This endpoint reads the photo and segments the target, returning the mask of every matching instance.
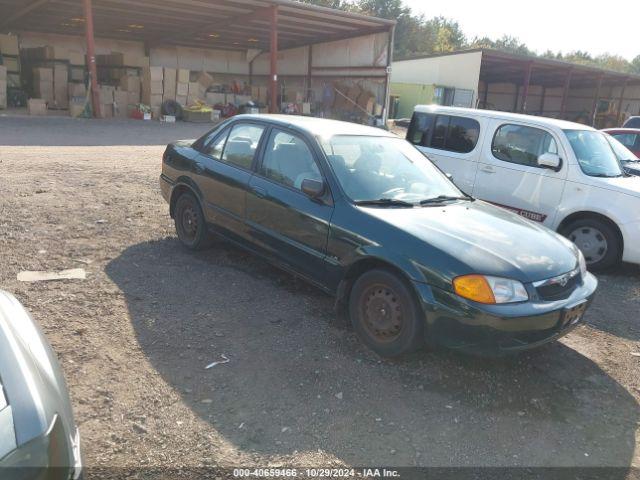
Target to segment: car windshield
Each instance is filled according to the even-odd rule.
[[[607,134],[606,137],[614,152],[618,160],[624,162],[635,162],[639,160],[637,156],[623,144],[613,136]]]
[[[564,132],[567,137],[576,156],[582,171],[587,175],[597,177],[619,177],[624,175],[622,167],[605,135],[601,132],[590,130],[565,130]]]
[[[321,143],[333,170],[346,194],[356,203],[379,202],[383,205],[398,206],[417,205],[421,202],[442,202],[466,198],[464,194],[420,152],[405,140],[392,137],[338,135],[327,139],[322,139]]]

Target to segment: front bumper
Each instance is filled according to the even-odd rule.
[[[557,301],[531,301],[519,304],[501,305],[484,305],[466,300],[452,293],[422,284],[415,284],[421,298],[427,321],[426,335],[428,344],[479,353],[504,353],[520,351],[537,347],[560,338],[584,322],[584,315],[572,315],[572,309],[586,310],[594,298],[598,282],[593,275],[587,274],[580,286],[574,290],[569,298]]]
[[[167,203],[170,203],[172,191],[174,186],[174,182],[168,177],[161,173],[159,180],[160,189],[163,197]]]
[[[629,263],[640,264],[640,221],[621,225],[620,227],[624,243],[624,250],[622,260]]]

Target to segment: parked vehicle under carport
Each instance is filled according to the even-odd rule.
[[[26,310],[14,296],[0,290],[0,479],[5,480],[32,480],[39,479],[66,480],[79,478],[82,473],[79,432],[75,423],[68,391],[57,359],[39,327]]]

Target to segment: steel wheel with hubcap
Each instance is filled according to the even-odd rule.
[[[199,250],[210,246],[210,238],[205,219],[198,201],[194,195],[190,193],[184,193],[177,199],[174,215],[175,228],[179,239],[183,245],[192,250]]]
[[[349,303],[350,316],[355,330],[362,341],[370,348],[383,356],[397,356],[415,350],[423,345],[424,320],[409,289],[402,280],[392,273],[377,269],[364,273],[355,283],[350,294]]]
[[[573,222],[562,229],[561,233],[570,240],[581,250],[590,269],[595,270],[602,270],[615,266],[620,262],[622,254],[620,239],[612,227],[605,222],[596,218],[585,218]]]

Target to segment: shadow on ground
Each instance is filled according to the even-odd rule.
[[[637,313],[640,309],[640,269],[638,265],[624,264],[615,270],[602,275],[598,275],[599,284],[598,297],[592,308],[589,323],[591,327],[621,338],[633,341],[640,341],[640,323]],[[611,305],[615,305],[615,318],[611,314]]]
[[[321,450],[353,465],[526,466],[630,466],[634,453],[639,407],[632,396],[590,360],[559,342],[536,352],[505,359],[481,359],[442,352],[416,354],[398,361],[383,361],[359,345],[353,333],[333,323],[332,299],[257,259],[221,242],[207,252],[194,254],[184,251],[173,237],[132,246],[107,266],[107,273],[125,295],[140,346],[162,377],[180,393],[185,403],[238,449],[261,455],[290,455]],[[230,361],[206,370],[205,365],[221,359],[224,354]]]

